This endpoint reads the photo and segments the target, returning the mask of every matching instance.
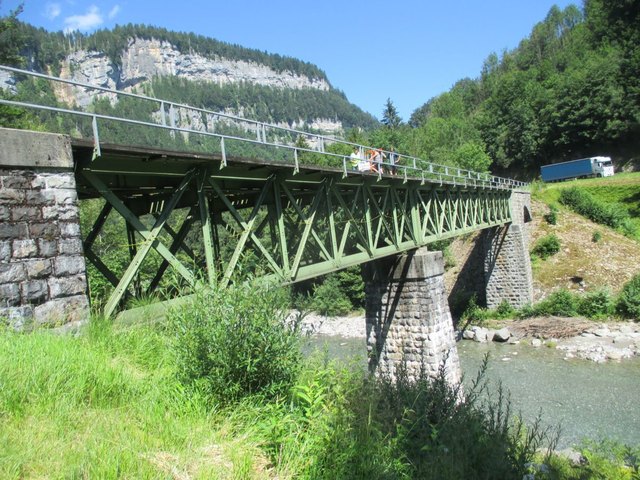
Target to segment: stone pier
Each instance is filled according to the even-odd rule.
[[[532,271],[529,253],[529,240],[530,236],[527,224],[531,221],[530,206],[530,192],[513,191],[511,199],[511,206],[513,222],[507,226],[493,228],[483,232],[482,239],[484,246],[484,269],[486,300],[487,308],[496,308],[501,302],[506,301],[513,307],[520,308],[533,302],[533,282]]]
[[[77,327],[88,319],[89,312],[85,264],[80,230],[76,187],[70,143],[68,137],[62,135],[7,129],[0,130],[0,324],[5,323],[18,331],[41,326],[68,329]]]
[[[429,252],[425,247],[397,257],[371,262],[365,266],[364,272],[366,283],[366,315],[367,339],[370,373],[395,378],[399,368],[405,368],[409,379],[414,380],[422,373],[433,378],[444,365],[447,380],[453,384],[460,382],[460,369],[454,331],[443,280],[444,264],[441,252]]]

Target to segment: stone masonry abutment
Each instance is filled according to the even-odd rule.
[[[400,256],[374,261],[365,266],[367,343],[370,373],[396,379],[399,369],[404,368],[409,380],[414,380],[422,374],[435,378],[440,368],[444,367],[447,380],[454,385],[460,381],[460,369],[454,331],[443,280],[444,268],[442,252],[430,252],[424,247]]]
[[[0,136],[0,322],[8,322],[9,326],[17,330],[23,330],[41,326],[50,327],[74,328],[88,320],[89,310],[85,262],[82,245],[72,153],[69,138],[61,135],[1,128]]]

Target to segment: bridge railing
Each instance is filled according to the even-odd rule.
[[[0,72],[4,71],[4,89],[11,88],[7,80],[25,77],[54,82],[53,90],[60,93],[66,84],[85,94],[89,91],[97,92],[86,105],[95,109],[95,98],[106,99],[110,105],[116,104],[121,97],[154,104],[152,115],[154,122],[45,104],[0,98],[0,104],[66,115],[84,119],[91,123],[90,131],[94,142],[94,156],[100,156],[101,131],[105,131],[104,125],[112,122],[133,128],[139,127],[158,129],[167,133],[173,139],[177,132],[185,137],[195,135],[218,142],[217,149],[226,165],[229,142],[237,142],[258,147],[264,147],[280,152],[279,158],[289,162],[295,171],[299,170],[301,164],[313,164],[317,160],[322,164],[341,168],[344,176],[364,174],[369,173],[382,176],[382,169],[395,172],[406,180],[419,179],[424,182],[505,189],[524,188],[526,183],[485,173],[472,171],[449,165],[441,165],[412,156],[345,141],[334,137],[253,120],[227,113],[214,111],[136,93],[128,92],[0,65]],[[392,154],[397,160],[393,163],[388,161],[372,162],[378,168],[378,172],[359,172],[353,170],[350,155],[331,152],[326,147],[333,144],[342,144],[351,151],[357,149],[360,153],[362,162],[367,162],[366,153],[380,151],[389,159]],[[50,96],[41,95],[42,102],[53,100]]]

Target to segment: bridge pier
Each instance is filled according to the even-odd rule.
[[[443,280],[444,264],[441,252],[430,252],[424,247],[399,256],[374,261],[365,265],[364,272],[366,283],[366,317],[369,370],[374,374],[395,378],[399,369],[404,368],[410,381],[422,374],[432,377],[436,376],[443,365],[447,379],[451,384],[459,383],[461,374],[454,331]]]
[[[513,307],[520,308],[533,302],[533,282],[532,271],[529,253],[529,233],[527,224],[531,221],[530,206],[530,193],[526,191],[514,191],[511,196],[510,205],[513,223],[488,229],[482,235],[485,255],[484,260],[484,269],[486,302],[487,308],[496,308],[501,302],[506,301]]]
[[[81,238],[73,162],[69,138],[62,135],[7,129],[0,129],[0,239],[0,324],[4,318],[13,329],[22,330],[38,326],[72,328],[88,320],[89,309],[85,263]]]

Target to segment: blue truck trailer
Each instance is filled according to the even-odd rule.
[[[541,167],[541,179],[546,182],[557,181],[576,178],[593,177],[604,177],[614,175],[614,168],[610,158],[611,157],[598,156],[547,165]]]

